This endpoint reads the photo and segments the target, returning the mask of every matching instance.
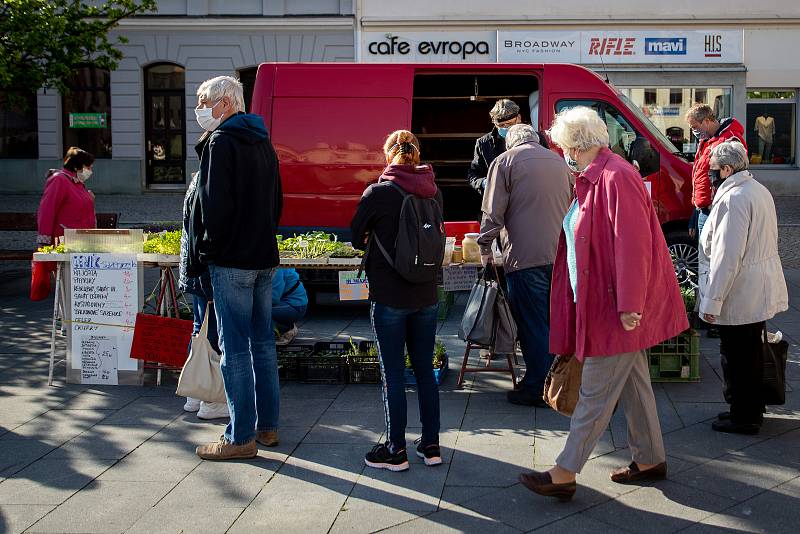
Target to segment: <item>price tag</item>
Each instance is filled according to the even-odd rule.
[[[339,271],[339,297],[341,301],[351,301],[368,300],[369,296],[369,287],[366,275],[364,272],[360,278],[357,271]]]

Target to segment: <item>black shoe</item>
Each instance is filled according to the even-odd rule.
[[[442,461],[440,447],[438,444],[431,444],[423,447],[421,441],[421,437],[414,442],[418,444],[416,451],[416,455],[424,460],[425,465],[432,466],[441,465]]]
[[[720,412],[717,416],[718,421],[727,421],[731,420],[731,412],[729,411],[723,411],[725,412]]]
[[[730,420],[726,421],[717,421],[712,423],[712,429],[719,432],[736,434],[753,435],[758,434],[761,425],[754,423],[736,423]]]
[[[713,325],[709,325],[707,329],[706,336],[709,338],[713,338],[715,339],[720,338],[720,335],[718,327]]]
[[[534,392],[535,390],[528,388],[521,388],[507,392],[507,398],[508,402],[518,405],[539,407],[540,408],[550,407],[543,400],[541,395]]]
[[[387,469],[391,471],[404,471],[409,469],[409,465],[406,450],[404,449],[395,453],[392,453],[388,444],[389,443],[376,445],[369,453],[365,454],[365,463],[367,466],[379,469]]]

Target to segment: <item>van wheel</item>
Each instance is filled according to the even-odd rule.
[[[675,231],[667,234],[666,239],[675,270],[678,281],[681,287],[696,288],[698,281],[698,251],[696,241],[690,238],[687,232]]]

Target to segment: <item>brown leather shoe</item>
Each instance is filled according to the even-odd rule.
[[[541,472],[533,471],[529,473],[523,473],[519,475],[519,481],[527,488],[533,492],[540,495],[558,498],[562,502],[566,502],[571,500],[576,491],[576,482],[563,483],[557,484],[553,483],[549,472]]]
[[[274,447],[279,444],[278,433],[277,431],[261,431],[256,433],[256,441],[261,444],[267,447]]]
[[[667,474],[667,463],[663,462],[647,470],[640,471],[636,462],[632,462],[629,466],[620,468],[611,473],[611,480],[617,483],[624,484],[628,484],[640,482],[665,479]]]
[[[201,445],[196,448],[196,454],[201,458],[207,460],[251,459],[257,456],[258,452],[255,439],[243,445],[238,445],[231,443],[222,435],[217,442]]]

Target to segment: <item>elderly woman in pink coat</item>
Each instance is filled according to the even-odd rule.
[[[666,458],[654,396],[650,381],[646,349],[687,329],[688,321],[673,266],[652,202],[636,169],[608,148],[609,137],[606,125],[594,110],[586,107],[576,107],[560,112],[550,131],[551,138],[563,151],[566,162],[579,175],[576,181],[575,198],[565,218],[554,265],[551,295],[550,350],[556,354],[573,354],[583,362],[582,381],[579,399],[571,419],[570,432],[565,446],[551,470],[520,475],[520,481],[537,494],[570,500],[576,491],[576,474],[581,471],[609,422],[618,400],[625,412],[632,462],[610,474],[614,482],[627,484],[664,478],[666,474]]]

